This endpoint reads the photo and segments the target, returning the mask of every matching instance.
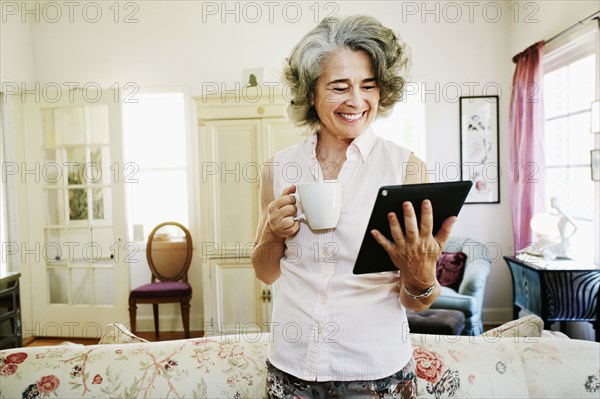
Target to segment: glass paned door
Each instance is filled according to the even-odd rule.
[[[111,270],[113,266],[111,247],[114,237],[111,221],[111,201],[106,201],[110,196],[110,181],[103,173],[110,167],[110,148],[109,137],[105,131],[108,124],[108,106],[102,104],[80,106],[43,108],[41,112],[45,121],[43,136],[44,140],[42,153],[46,158],[43,163],[48,169],[53,166],[47,191],[46,214],[51,215],[51,224],[45,226],[48,232],[44,246],[53,250],[46,259],[46,270],[49,275],[47,288],[51,304],[53,298],[60,298],[61,303],[73,304],[96,305],[96,298],[100,298],[101,305],[114,305],[114,292],[96,294],[95,290],[102,290],[102,285],[95,282],[96,277],[101,276],[95,269]],[[64,160],[62,167],[56,160]]]
[[[120,103],[92,103],[72,102],[49,104],[26,104],[28,138],[32,139],[27,151],[27,164],[39,164],[40,179],[28,182],[29,207],[32,211],[30,227],[33,240],[40,243],[40,256],[30,260],[24,269],[30,273],[33,303],[34,335],[85,336],[91,331],[96,334],[107,324],[116,321],[127,324],[127,298],[129,286],[129,273],[126,262],[129,247],[125,243],[125,226],[123,182],[116,180],[114,170],[121,164],[122,152],[121,143]],[[51,324],[55,327],[44,332],[43,325]]]

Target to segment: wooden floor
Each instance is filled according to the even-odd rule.
[[[37,337],[34,339],[26,339],[23,343],[25,347],[40,346],[53,346],[60,345],[66,342],[77,344],[90,345],[98,344],[99,338],[65,338],[43,337]],[[137,332],[136,335],[147,340],[152,342],[159,341],[166,341],[171,340],[184,339],[184,332],[160,332],[158,339],[155,336],[154,332]],[[198,338],[204,336],[204,331],[190,331],[191,338]]]

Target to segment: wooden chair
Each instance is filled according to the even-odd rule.
[[[189,316],[190,302],[192,295],[192,289],[188,281],[187,273],[191,263],[193,248],[191,236],[188,230],[182,225],[176,222],[164,222],[155,227],[149,235],[146,250],[147,261],[152,273],[151,283],[136,288],[129,293],[129,309],[131,329],[132,333],[136,334],[136,311],[138,303],[153,304],[153,310],[155,333],[157,339],[159,328],[158,305],[162,303],[180,303],[183,325],[186,339],[190,337],[189,326]],[[170,234],[174,232],[179,232],[179,234]]]

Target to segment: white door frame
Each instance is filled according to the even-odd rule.
[[[31,292],[22,292],[22,296],[30,296],[32,304],[31,325],[23,325],[24,335],[72,337],[96,337],[100,335],[106,324],[113,322],[128,323],[129,267],[127,261],[136,250],[134,243],[127,243],[127,228],[124,195],[124,180],[126,176],[122,159],[122,136],[120,99],[114,99],[114,92],[106,90],[97,93],[97,100],[91,101],[79,90],[57,93],[59,100],[51,102],[33,98],[26,98],[24,105],[24,130],[26,142],[24,167],[35,170],[35,178],[26,175],[27,207],[29,214],[29,243],[23,243],[24,249],[33,250],[21,265],[22,279],[28,279]],[[106,106],[108,110],[109,145],[106,150],[110,155],[109,170],[103,169],[101,173],[111,174],[108,182],[104,180],[105,195],[110,194],[110,208],[112,220],[108,220],[108,226],[112,226],[112,260],[107,261],[108,251],[102,253],[102,260],[107,270],[113,270],[113,278],[104,282],[104,287],[114,280],[114,304],[94,304],[95,299],[89,304],[73,304],[69,293],[67,303],[50,303],[47,268],[49,263],[50,246],[46,244],[46,226],[51,224],[45,211],[49,178],[48,171],[50,162],[45,162],[43,157],[42,120],[41,110],[45,108],[78,107],[91,106],[100,104]],[[91,267],[83,281],[91,277],[93,285],[94,278],[103,273],[98,264],[88,262]],[[67,256],[71,257],[71,251],[83,250],[83,246],[70,245],[67,249]],[[69,263],[66,273],[71,288],[73,271]],[[57,161],[58,167],[65,167],[60,172],[68,173],[70,166]],[[97,243],[93,237],[88,244],[88,249]],[[91,227],[90,232],[102,230]],[[66,221],[66,226],[74,221]],[[93,297],[98,297],[99,289]],[[70,224],[65,231],[74,226]],[[65,196],[66,201],[71,201]]]

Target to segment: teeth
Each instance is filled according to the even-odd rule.
[[[358,114],[346,114],[340,113],[341,116],[346,119],[351,121],[356,120],[360,118],[361,118],[364,113],[365,112]]]

